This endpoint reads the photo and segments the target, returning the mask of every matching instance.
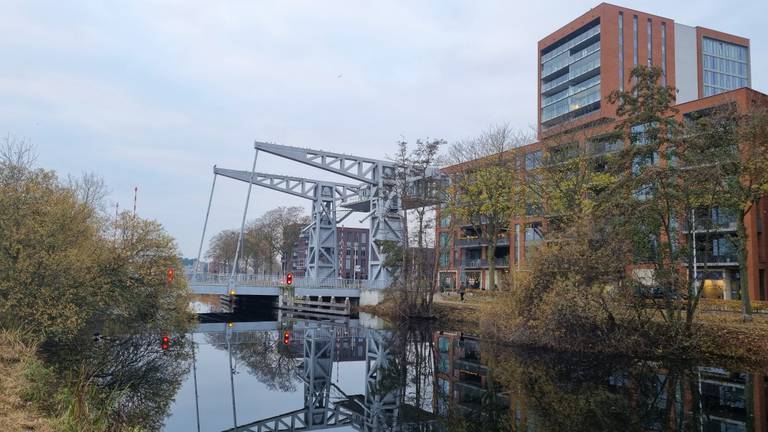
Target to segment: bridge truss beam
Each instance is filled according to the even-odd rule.
[[[358,195],[361,186],[341,183],[314,180],[297,177],[263,173],[252,173],[245,171],[220,168],[214,167],[214,174],[219,175],[252,184],[312,201],[312,222],[308,228],[309,232],[309,238],[307,258],[307,267],[308,276],[321,282],[338,277],[338,268],[339,264],[336,231],[337,218],[336,213],[336,205],[338,201],[345,201]]]
[[[384,242],[394,242],[399,245],[404,245],[402,228],[401,201],[396,185],[396,165],[392,162],[318,150],[287,146],[256,141],[253,147],[257,150],[363,182],[367,187],[361,186],[358,192],[363,200],[370,201],[368,218],[370,234],[369,253],[369,280],[389,282],[393,276],[383,265],[387,257],[382,247]]]

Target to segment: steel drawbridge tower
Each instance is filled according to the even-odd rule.
[[[401,200],[397,191],[395,175],[395,166],[393,162],[323,151],[259,142],[253,144],[257,153],[261,151],[333,173],[358,181],[358,185],[322,181],[303,178],[261,173],[252,172],[218,168],[214,167],[214,176],[219,175],[311,200],[313,204],[311,225],[306,228],[310,234],[309,249],[307,259],[308,276],[321,282],[327,279],[338,277],[338,255],[336,233],[336,225],[353,212],[368,213],[364,219],[369,220],[369,281],[373,281],[375,286],[386,286],[391,279],[390,272],[383,267],[386,256],[382,249],[383,242],[403,243],[402,233]],[[337,210],[340,207],[348,211],[341,219],[337,219]]]

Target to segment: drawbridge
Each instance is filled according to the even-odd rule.
[[[255,152],[251,171],[213,167],[213,180],[196,263],[189,280],[192,291],[198,294],[279,296],[284,282],[282,275],[255,275],[237,272],[252,185],[312,201],[311,223],[303,229],[309,236],[305,278],[295,278],[296,295],[341,298],[360,297],[361,290],[379,290],[387,287],[393,278],[384,264],[387,255],[382,246],[390,242],[400,245],[404,244],[402,210],[438,203],[402,199],[397,176],[404,171],[393,162],[345,154],[260,142],[254,144]],[[214,193],[217,176],[247,183],[248,189],[232,269],[227,275],[199,273],[199,265]],[[339,278],[339,252],[336,226],[353,213],[365,213],[360,222],[367,220],[369,225],[368,260],[368,280],[347,280]],[[255,171],[260,151],[347,178],[350,182],[346,183],[327,181]],[[425,177],[406,177],[405,182],[407,190],[417,188]],[[439,170],[431,168],[427,171],[429,177],[443,178]]]

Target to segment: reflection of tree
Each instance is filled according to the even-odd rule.
[[[248,343],[239,342],[231,344],[233,358],[240,364],[246,365],[248,372],[273,391],[291,392],[296,391],[296,385],[298,381],[297,371],[301,360],[293,356],[290,346],[285,345],[278,341],[278,336],[272,332],[256,332],[247,334],[248,338]],[[227,346],[225,334],[208,334],[207,338],[210,343],[219,349],[226,350]]]
[[[408,430],[430,430],[434,417],[431,413],[432,409],[433,361],[433,352],[432,333],[430,328],[404,325],[391,333],[385,338],[384,343],[388,348],[387,365],[379,370],[379,382],[370,390],[380,396],[393,395],[399,408],[399,423],[407,426]]]
[[[94,416],[97,411],[107,419],[112,430],[134,427],[143,430],[160,430],[166,417],[169,413],[170,406],[182,382],[190,370],[192,354],[190,342],[183,338],[173,338],[168,351],[161,348],[161,336],[154,334],[136,334],[127,337],[110,339],[94,342],[89,339],[83,339],[66,344],[50,345],[43,348],[49,353],[47,360],[64,376],[71,381],[73,405],[69,409],[74,411],[76,416]]]

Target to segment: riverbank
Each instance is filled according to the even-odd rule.
[[[27,431],[44,432],[60,430],[57,426],[57,420],[39,409],[34,398],[33,389],[37,386],[31,376],[40,368],[41,363],[36,357],[37,343],[29,341],[27,337],[18,331],[0,330],[0,425],[3,425],[3,430],[14,431]]]
[[[434,312],[439,327],[479,335],[498,343],[552,349],[560,351],[589,352],[606,354],[652,356],[681,355],[668,341],[663,333],[663,324],[657,319],[647,334],[647,341],[633,340],[623,345],[596,341],[565,346],[544,343],[518,323],[502,320],[498,313],[499,299],[491,293],[482,292],[466,296],[463,302],[455,295],[435,295]],[[757,367],[768,367],[768,310],[763,303],[757,302],[752,322],[744,322],[736,302],[705,301],[697,315],[694,326],[695,336],[685,350],[689,356],[700,358],[723,359]],[[392,302],[385,301],[377,306],[363,306],[361,310],[381,317],[393,323],[401,321]]]

